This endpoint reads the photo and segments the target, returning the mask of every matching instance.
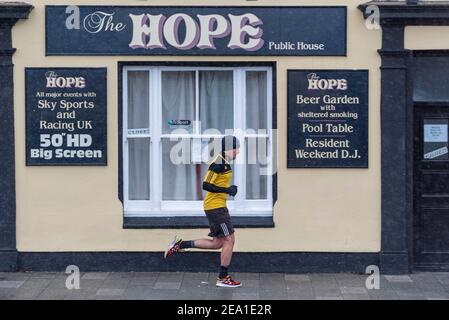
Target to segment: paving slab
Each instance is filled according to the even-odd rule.
[[[48,285],[48,288],[55,289],[67,289],[66,282],[67,281],[67,277],[66,276],[60,277],[62,276],[57,276],[53,278]]]
[[[7,280],[3,280],[1,281],[0,282],[0,288],[11,289],[16,289],[20,287],[26,281],[15,281]]]
[[[303,292],[299,293],[292,293],[288,292],[287,299],[288,300],[314,300],[317,298],[312,294],[314,293],[307,293]]]
[[[383,289],[378,290],[374,289],[370,290],[368,290],[368,294],[372,300],[399,300],[399,298],[397,294],[392,290],[390,289],[385,290]]]
[[[133,277],[134,275],[134,273],[130,272],[111,272],[107,274],[107,279],[129,279]]]
[[[343,300],[343,297],[341,296],[318,296],[317,295],[316,300]]]
[[[123,296],[125,292],[125,289],[117,289],[101,288],[96,291],[96,295],[99,296],[106,296],[104,297],[111,296]]]
[[[14,288],[0,288],[0,300],[6,300],[11,298],[12,297],[13,297],[15,291]]]
[[[342,294],[356,295],[363,294],[368,294],[367,289],[364,287],[350,287],[342,286],[344,287],[340,287]]]
[[[306,282],[310,282],[311,280],[309,275],[305,274],[285,274],[284,276],[284,280],[287,281],[293,281]]]
[[[17,300],[33,300],[37,298],[44,290],[44,288],[34,287],[36,288],[30,288],[22,287],[17,290],[16,289],[13,293],[12,299]]]
[[[90,292],[75,290],[71,291],[64,297],[64,300],[95,300],[97,297],[95,292]]]
[[[112,289],[126,289],[129,285],[130,281],[131,283],[132,278],[116,278],[110,279],[112,278],[108,278],[102,282],[101,287],[101,288]]]
[[[105,280],[97,280],[93,279],[91,280],[81,279],[80,284],[80,289],[83,291],[91,292],[95,292],[102,287],[103,287],[104,281]]]
[[[184,275],[184,273],[180,273],[180,272],[175,273],[169,272],[171,273],[160,273],[157,279],[158,282],[182,282]]]
[[[258,273],[241,273],[241,272],[239,273],[231,274],[232,277],[239,281],[248,280],[258,280],[262,278],[265,278],[265,276],[271,276],[271,274],[262,274],[262,275]],[[276,273],[274,276],[278,276]]]
[[[244,293],[236,291],[237,292],[233,292],[232,297],[233,300],[259,300],[260,298],[260,296],[258,292],[246,293]]]
[[[106,273],[86,273],[82,275],[81,279],[84,280],[105,280],[108,276],[110,274]]]
[[[385,278],[390,282],[413,282],[412,278],[410,276],[406,275],[385,275]]]
[[[157,281],[154,286],[154,289],[162,289],[175,290],[179,290],[181,286],[181,282],[176,282],[170,281],[172,282],[167,282]]]
[[[58,289],[48,288],[44,290],[35,298],[38,300],[63,300],[65,297],[69,292],[69,290],[65,289]]]
[[[130,280],[129,285],[130,286],[148,286],[153,287],[157,280],[157,276],[153,276],[155,277],[135,277]]]
[[[147,297],[146,292],[148,288],[147,286],[129,286],[125,291],[124,295],[124,299],[129,300],[145,300]]]
[[[343,300],[371,300],[369,295],[367,294],[343,294]]]
[[[264,289],[266,290],[261,290],[259,291],[260,299],[265,300],[287,300],[288,296],[288,293],[286,289],[276,290],[268,290]]]
[[[209,277],[209,273],[186,273],[183,275],[183,279],[186,280],[193,280],[208,281]]]
[[[257,280],[251,280],[247,279],[249,280],[241,280],[243,289],[244,288],[251,288],[255,290],[259,290],[257,289],[260,288],[260,280],[256,279]]]

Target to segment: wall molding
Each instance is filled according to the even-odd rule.
[[[16,204],[15,181],[15,148],[14,125],[14,93],[13,62],[12,57],[16,50],[12,45],[12,29],[18,20],[27,18],[33,7],[29,4],[17,2],[0,2],[0,77],[1,81],[0,90],[0,271],[14,271],[17,267],[16,230]]]

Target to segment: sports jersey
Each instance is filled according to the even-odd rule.
[[[210,164],[205,176],[204,181],[215,186],[223,188],[229,188],[231,183],[232,177],[232,170],[231,166],[228,161],[219,154]],[[203,204],[204,210],[213,210],[213,209],[226,207],[227,193],[219,193],[207,192],[205,199]]]

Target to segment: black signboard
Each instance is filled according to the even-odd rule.
[[[58,5],[46,7],[46,55],[203,55],[212,56],[216,55],[275,56],[346,56],[347,10],[346,6],[300,7],[255,7],[202,6],[200,7],[172,6],[78,6],[74,7]]]
[[[106,106],[106,68],[26,68],[26,164],[30,166],[35,165],[107,165]]]
[[[288,70],[288,168],[368,168],[368,70]]]

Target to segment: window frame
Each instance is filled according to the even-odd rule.
[[[162,140],[176,136],[171,134],[163,134],[162,129],[162,71],[194,71],[196,75],[196,85],[195,114],[198,118],[199,108],[199,72],[203,70],[233,71],[234,109],[234,128],[241,128],[246,129],[246,72],[257,71],[263,71],[267,73],[267,123],[268,133],[264,135],[245,134],[239,158],[246,159],[246,142],[249,137],[261,137],[268,138],[268,151],[271,158],[268,169],[272,173],[276,155],[274,148],[272,129],[276,128],[273,121],[273,66],[223,66],[169,65],[158,64],[146,65],[142,62],[142,65],[123,65],[122,72],[122,140],[123,200],[125,217],[195,217],[204,215],[202,201],[162,200]],[[128,75],[129,71],[149,71],[149,120],[150,134],[128,135],[127,107],[128,103]],[[148,138],[150,154],[150,200],[129,200],[128,151],[128,138]],[[244,163],[234,163],[234,181],[239,187],[239,192],[235,200],[228,200],[227,204],[233,216],[249,217],[272,217],[274,198],[273,182],[274,178],[271,174],[267,176],[267,199],[257,200],[246,199],[246,171]],[[195,133],[179,136],[179,137],[202,138],[212,137],[214,136]],[[159,94],[151,94],[155,92]]]

